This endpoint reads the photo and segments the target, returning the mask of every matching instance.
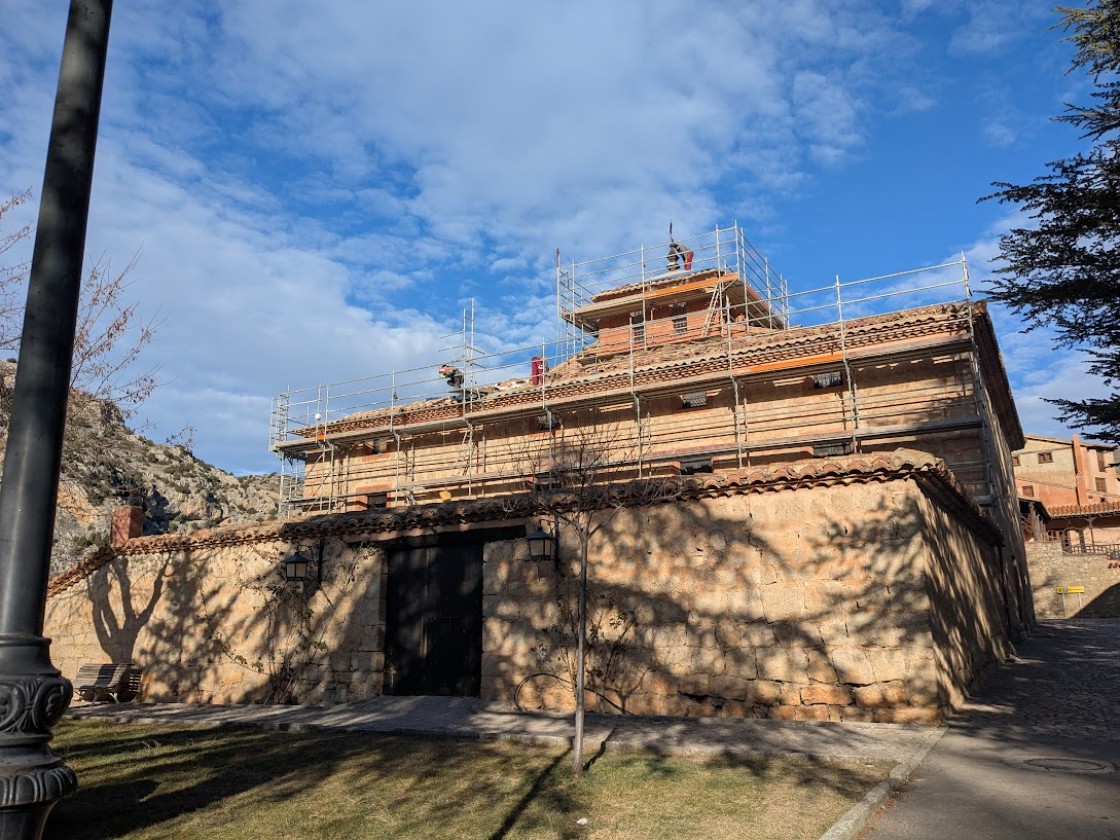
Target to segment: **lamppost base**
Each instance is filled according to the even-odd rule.
[[[38,840],[48,814],[59,799],[77,790],[77,776],[47,745],[51,737],[51,729],[68,707],[72,694],[72,686],[49,662],[49,640],[38,636],[2,635],[0,639],[0,840]]]

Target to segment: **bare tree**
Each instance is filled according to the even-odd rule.
[[[145,401],[155,387],[157,369],[153,368],[138,373],[134,368],[135,362],[152,339],[156,325],[152,320],[141,320],[136,302],[128,302],[129,276],[140,260],[137,253],[121,271],[113,273],[110,259],[103,256],[92,265],[82,285],[71,374],[72,402],[93,399],[111,400],[125,416]],[[21,337],[25,292],[29,262],[25,260],[0,267],[0,350],[17,353]],[[29,223],[15,230],[0,234],[0,257],[31,236],[33,229]],[[11,211],[30,200],[30,191],[24,191],[0,203],[0,226]],[[0,398],[0,413],[7,417],[7,400]]]
[[[587,599],[590,553],[594,537],[608,527],[622,509],[666,501],[680,496],[680,485],[670,480],[643,479],[640,475],[637,440],[624,424],[603,422],[600,414],[593,408],[556,416],[546,437],[537,440],[522,461],[533,469],[533,508],[542,518],[552,520],[553,537],[559,541],[561,533],[575,537],[579,571],[578,601],[575,616],[576,655],[574,663],[573,690],[576,709],[573,763],[573,775],[578,780],[583,774],[583,743],[588,641],[588,612]],[[633,622],[622,609],[610,621],[616,624],[616,634],[625,634]],[[605,656],[608,662],[621,654],[612,648]]]

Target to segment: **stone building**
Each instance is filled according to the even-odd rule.
[[[1038,527],[1028,529],[1028,540],[1052,540],[1079,547],[1120,544],[1120,453],[1114,445],[1082,441],[1076,434],[1070,439],[1025,434],[1023,448],[1012,454],[1017,489],[1025,511],[1038,518]]]
[[[376,693],[473,695],[525,705],[562,708],[571,702],[572,604],[580,549],[589,559],[590,705],[628,713],[761,715],[790,718],[936,721],[1033,618],[1011,459],[1024,443],[986,308],[970,298],[963,263],[791,295],[736,227],[645,251],[565,266],[557,259],[557,309],[566,331],[553,347],[480,357],[467,330],[460,359],[345,386],[282,394],[273,413],[273,447],[285,462],[286,518],[264,527],[124,540],[53,585],[47,621],[66,642],[53,653],[65,670],[88,660],[132,658],[145,667],[147,697],[240,701],[269,693],[307,700],[350,700]],[[524,536],[544,526],[561,546],[552,561],[529,561]],[[310,561],[312,580],[286,587],[276,571],[293,553]]]
[[[1098,617],[1120,617],[1120,479],[1117,472],[1118,452],[1114,445],[1085,442],[1076,435],[1069,439],[1026,434],[1024,447],[1012,455],[1024,526],[1024,534],[1034,600],[1039,618]]]

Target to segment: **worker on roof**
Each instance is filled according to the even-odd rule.
[[[694,254],[693,250],[688,248],[671,239],[669,246],[668,263],[668,269],[670,272],[679,270],[679,264],[683,261],[683,267],[686,272],[691,270]]]

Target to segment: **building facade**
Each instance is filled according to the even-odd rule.
[[[54,656],[68,667],[101,652],[143,660],[151,697],[241,701],[284,678],[302,699],[350,700],[376,693],[470,695],[532,707],[564,708],[571,700],[572,600],[580,552],[589,558],[591,707],[628,713],[760,715],[789,718],[936,721],[1034,619],[1011,461],[1024,442],[986,308],[969,295],[963,263],[792,295],[734,227],[646,252],[557,267],[558,314],[566,330],[559,343],[526,353],[495,353],[484,366],[468,335],[460,358],[364,383],[283,394],[274,408],[272,446],[286,464],[287,516],[273,525],[184,536],[127,540],[54,585],[47,613],[69,647]],[[275,580],[277,566],[291,551],[313,558],[318,578],[304,589],[306,608]],[[309,639],[280,675],[247,669],[245,663],[278,661],[268,632],[292,626]],[[529,562],[523,536],[544,526],[562,546],[553,561]],[[130,629],[123,648],[107,646],[111,632],[75,632],[84,624]],[[942,301],[952,271],[960,272],[959,294]],[[190,582],[175,588],[169,568],[189,572]],[[900,293],[917,305],[890,309]]]

